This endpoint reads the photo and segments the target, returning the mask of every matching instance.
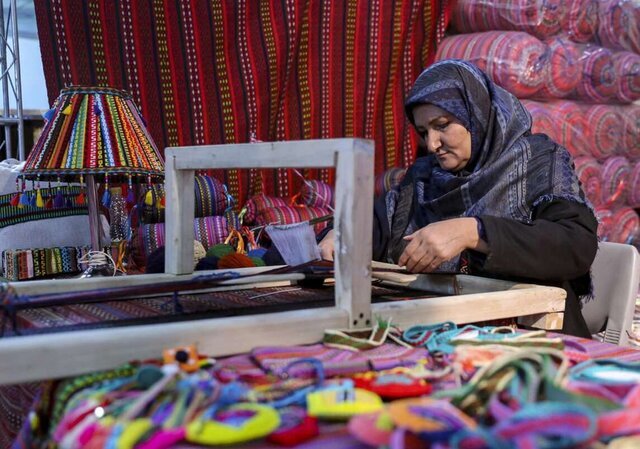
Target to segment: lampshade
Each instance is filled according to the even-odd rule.
[[[124,91],[102,87],[70,87],[62,90],[51,111],[45,116],[48,120],[39,139],[27,159],[22,175],[28,179],[44,179],[70,181],[76,180],[82,175],[94,175],[98,179],[105,177],[133,177],[134,181],[147,182],[152,178],[162,177],[164,173],[164,163],[130,94]]]

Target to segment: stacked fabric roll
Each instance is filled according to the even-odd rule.
[[[492,80],[521,99],[532,118],[532,132],[545,134],[569,151],[574,158],[576,169],[586,195],[592,204],[598,208],[603,239],[615,241],[640,241],[640,236],[631,237],[637,230],[637,213],[632,209],[640,207],[640,92],[640,1],[636,0],[458,0],[453,8],[449,32],[438,49],[436,59],[460,58],[474,63],[484,70]]]

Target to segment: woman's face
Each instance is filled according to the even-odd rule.
[[[434,153],[441,168],[448,171],[456,172],[464,168],[470,160],[471,154],[471,134],[462,124],[459,120],[444,110],[432,104],[422,104],[415,107],[412,111],[416,130],[424,139],[428,152]]]

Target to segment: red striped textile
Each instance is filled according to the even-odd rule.
[[[612,58],[617,76],[617,81],[616,100],[626,103],[633,102],[640,99],[640,55],[632,52],[615,52]]]
[[[574,161],[576,173],[580,181],[585,194],[595,207],[602,203],[602,167],[594,158],[586,156],[576,157]]]
[[[621,205],[626,202],[629,189],[630,176],[632,167],[628,160],[622,156],[614,156],[606,159],[602,165],[602,199],[603,203],[610,207],[617,205]]]
[[[637,162],[632,166],[632,170],[629,179],[630,186],[627,201],[630,207],[636,208],[640,208],[640,162]]]
[[[624,121],[619,113],[619,109],[613,106],[605,105],[593,105],[586,108],[585,116],[585,123],[588,124],[585,130],[591,145],[591,152],[594,157],[601,160],[605,159],[621,150],[623,145]]]
[[[609,48],[632,51],[640,54],[640,3],[635,0],[600,0],[599,5],[598,18],[599,24],[597,34],[598,40],[605,46]]]
[[[619,107],[619,111],[624,120],[624,132],[623,147],[624,153],[629,159],[633,160],[640,159],[640,104],[632,104]]]
[[[568,18],[563,29],[573,42],[587,42],[592,40],[598,28],[598,6],[599,0],[569,0],[569,5]]]
[[[131,92],[159,149],[168,146],[249,142],[251,138],[268,141],[350,136],[369,138],[376,142],[376,173],[397,165],[405,166],[413,161],[417,136],[412,133],[403,111],[403,98],[420,71],[432,62],[437,42],[441,39],[448,20],[448,0],[223,0],[210,2],[203,0],[91,0],[34,0],[49,100],[53,102],[63,87],[73,85],[109,86]],[[280,170],[228,171],[213,174],[226,183],[238,206],[256,192],[288,197],[299,190],[301,182],[290,170]],[[327,170],[309,170],[309,177],[332,183],[334,174]]]

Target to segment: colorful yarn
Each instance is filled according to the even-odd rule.
[[[558,36],[545,41],[548,47],[550,54],[548,58],[545,79],[540,90],[534,95],[538,98],[552,99],[555,98],[563,98],[570,95],[580,81],[580,69],[579,60],[581,53],[578,47],[566,37]]]
[[[610,206],[624,204],[627,199],[627,195],[630,189],[629,186],[630,181],[631,167],[629,161],[623,156],[608,157],[602,164],[602,201],[605,205]]]
[[[572,41],[583,43],[591,41],[598,29],[598,6],[599,0],[569,0],[569,7],[568,18],[563,29]]]
[[[509,31],[505,32],[495,31],[450,36],[444,39],[438,48],[435,60],[440,60],[452,58],[463,59],[470,61],[486,72],[493,81],[521,99],[533,96],[542,86],[545,80],[549,54],[546,45],[535,37],[523,32]]]
[[[48,277],[55,275],[66,274],[73,274],[81,271],[85,268],[79,262],[90,249],[89,247],[62,247],[58,248],[36,248],[30,249],[8,250],[2,251],[1,260],[3,269],[1,272],[3,277],[11,281],[15,281]]]
[[[406,168],[398,167],[394,167],[389,169],[380,175],[376,176],[374,186],[374,193],[376,196],[380,196],[399,185],[404,177],[407,170]]]
[[[612,60],[613,54],[609,49],[592,45],[588,45],[584,47],[579,59],[579,70],[582,75],[573,94],[573,98],[586,101],[602,102],[606,102],[615,96],[618,83],[616,71]]]
[[[585,130],[591,146],[591,155],[597,159],[603,160],[621,150],[624,130],[624,119],[620,116],[618,108],[607,105],[593,105],[588,107],[585,113],[585,123],[589,125]]]
[[[311,207],[316,207],[330,209],[334,206],[334,195],[333,188],[328,184],[322,181],[314,180],[305,180],[301,190],[301,199],[304,204]]]
[[[630,52],[617,52],[613,54],[612,59],[617,76],[617,80],[616,99],[621,102],[629,103],[640,99],[640,55]]]
[[[233,252],[235,253],[228,254],[220,258],[218,262],[218,268],[221,269],[244,268],[247,267],[254,267],[256,266],[251,258],[243,254]]]
[[[636,53],[640,53],[640,34],[638,31],[640,28],[640,4],[634,0],[601,0],[598,12],[599,16],[598,39],[602,44],[608,48],[631,51]]]
[[[206,256],[209,257],[213,256],[214,257],[221,258],[229,254],[235,253],[235,249],[231,245],[224,243],[220,243],[215,245],[214,245],[207,250]]]
[[[509,0],[488,1],[484,0],[458,0],[453,9],[451,18],[453,27],[460,33],[465,33],[481,31],[502,30],[523,31],[541,38],[555,34],[565,27],[568,20],[568,13],[567,2],[559,0],[547,1]]]

